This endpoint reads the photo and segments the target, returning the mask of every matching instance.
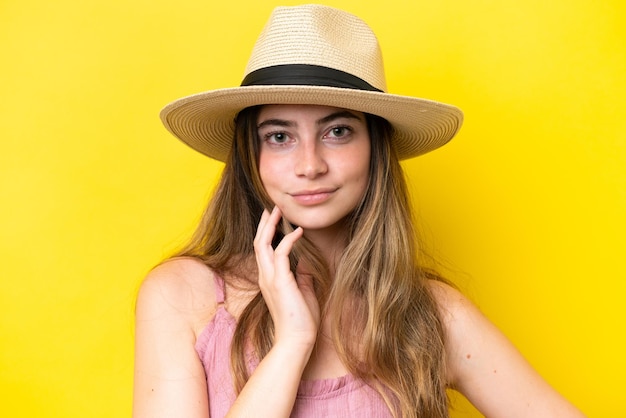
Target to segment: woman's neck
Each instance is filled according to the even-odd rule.
[[[320,252],[322,256],[326,261],[332,275],[333,274],[347,244],[347,232],[345,227],[342,225],[333,228],[329,228],[322,230],[305,230],[304,234],[308,240],[314,244]]]

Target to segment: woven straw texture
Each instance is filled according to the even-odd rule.
[[[246,107],[265,104],[300,104],[323,105],[350,109],[381,116],[393,125],[395,132],[393,140],[400,159],[415,157],[444,145],[456,134],[462,123],[463,113],[456,107],[424,99],[387,94],[382,57],[376,37],[364,22],[351,14],[327,6],[307,5],[303,6],[276,8],[255,44],[244,75],[259,69],[283,64],[307,64],[333,68],[359,77],[383,92],[376,92],[334,87],[273,85],[236,87],[214,90],[186,97],[169,104],[161,112],[162,121],[169,131],[194,149],[216,160],[225,161],[230,150],[234,128],[234,119],[237,113]]]

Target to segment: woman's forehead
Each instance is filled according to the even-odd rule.
[[[350,109],[319,105],[301,104],[270,104],[261,106],[258,115],[258,122],[267,119],[305,119],[320,120],[330,115],[342,115],[346,117],[355,118],[365,122],[365,115],[361,112]]]

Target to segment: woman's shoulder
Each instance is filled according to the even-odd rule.
[[[199,259],[192,257],[177,257],[165,261],[156,266],[147,274],[141,285],[140,292],[167,299],[170,304],[176,307],[184,307],[188,309],[194,306],[200,301],[211,301],[205,297],[215,293],[215,273]]]
[[[458,379],[458,365],[473,357],[478,352],[494,348],[481,346],[484,341],[492,339],[488,336],[498,332],[495,328],[476,306],[460,291],[454,287],[444,282],[429,279],[428,286],[439,309],[439,313],[444,330],[446,342],[446,350],[448,358],[448,381],[454,385]]]
[[[473,314],[475,309],[476,309],[473,303],[460,291],[451,285],[445,282],[437,280],[428,280],[427,284],[430,291],[437,304],[442,318],[444,322],[456,319],[458,320],[469,314]]]
[[[138,318],[159,318],[174,321],[188,325],[196,331],[202,328],[214,314],[217,308],[216,291],[216,273],[197,258],[189,257],[177,257],[162,262],[148,273],[141,284],[137,298],[136,314]]]
[[[476,345],[482,344],[488,339],[497,335],[499,337],[500,333],[497,329],[473,302],[460,291],[454,287],[444,282],[439,281],[429,280],[428,285],[439,309],[439,313],[446,333],[446,338],[448,342],[448,350],[452,349],[457,352],[462,352],[468,355],[467,350],[477,349]]]

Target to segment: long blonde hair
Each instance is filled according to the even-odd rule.
[[[349,239],[332,278],[326,262],[312,243],[303,238],[297,242],[291,255],[292,267],[303,261],[315,269],[311,272],[319,302],[324,313],[332,309],[332,342],[348,371],[376,388],[386,402],[394,416],[411,417],[448,417],[448,403],[446,395],[444,333],[437,306],[427,284],[428,279],[443,280],[440,276],[419,266],[419,252],[404,175],[391,142],[392,128],[386,120],[372,115],[366,115],[372,148],[368,188],[361,202],[346,221]],[[236,120],[236,128],[232,150],[214,195],[191,241],[178,255],[199,257],[210,267],[226,277],[245,275],[238,266],[247,265],[254,253],[252,242],[262,210],[273,206],[260,181],[258,166],[259,142],[256,129],[258,106],[241,111]],[[273,345],[273,322],[260,291],[240,314],[232,345],[231,360],[236,390],[240,391],[249,377],[244,348],[251,346],[260,361]],[[280,240],[292,227],[284,221],[275,239]]]

